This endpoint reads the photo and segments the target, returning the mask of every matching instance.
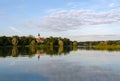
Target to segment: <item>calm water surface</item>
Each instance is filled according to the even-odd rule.
[[[71,52],[69,48],[64,49],[62,48],[58,48],[50,49],[52,48],[44,49],[36,49],[22,48],[18,48],[14,47],[12,48],[0,48],[0,81],[120,81],[120,51],[109,51],[95,50],[77,49],[72,49]]]

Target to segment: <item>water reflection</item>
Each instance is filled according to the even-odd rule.
[[[12,55],[13,57],[17,57],[18,53],[18,48],[15,46],[13,46],[12,51]]]
[[[39,69],[39,67],[41,67],[40,70],[42,71],[43,75],[50,78],[50,81],[119,81],[120,79],[120,75],[119,75],[120,73],[118,72],[119,70],[117,71],[109,69],[107,69],[97,66],[83,66],[76,64],[78,63],[74,63],[59,61],[52,61],[45,63],[39,66],[37,69]],[[33,67],[32,68],[33,70]]]
[[[63,46],[59,47],[47,47],[43,49],[39,48],[31,47],[18,47],[15,46],[11,47],[1,47],[0,50],[0,57],[5,57],[10,56],[14,57],[23,56],[27,56],[31,57],[35,55],[35,53],[38,57],[39,60],[40,56],[46,54],[51,56],[56,55],[60,55],[65,54],[63,55],[69,54],[70,51],[77,51],[78,49],[81,50],[96,50],[105,51],[103,50],[110,51],[120,51],[120,49],[113,49],[115,50],[111,49],[97,49],[90,47],[61,47]]]
[[[38,47],[9,47],[3,48],[4,47],[0,48],[0,57],[8,57],[6,58],[0,58],[0,81],[120,81],[120,57],[119,52],[115,52],[120,50],[113,50],[111,51],[116,51],[114,52],[106,52],[110,50],[106,50],[105,52],[98,49],[94,49],[89,47],[85,48],[69,47],[49,47],[42,49]],[[54,55],[56,57],[50,57]],[[99,50],[100,51],[93,51],[95,50]],[[16,57],[20,57],[18,58],[16,60]],[[32,58],[27,58],[29,57],[34,57]],[[38,61],[36,58],[37,55]],[[43,56],[42,58],[40,57]]]
[[[100,48],[88,47],[79,47],[76,49],[87,50],[94,50],[107,51],[120,51],[120,49],[118,48]]]
[[[38,58],[39,61],[41,55],[45,55],[43,54],[45,53],[43,49],[40,50],[39,48],[36,52],[36,55]]]
[[[10,56],[15,57],[22,56],[26,56],[26,55],[30,57],[34,56],[36,54],[38,57],[39,59],[41,55],[46,54],[51,56],[56,55],[60,55],[64,54],[65,55],[69,53],[71,51],[75,51],[78,49],[75,47],[47,47],[43,49],[36,47],[38,48],[32,47],[19,47],[13,46],[15,47],[4,47],[6,48],[2,47],[0,49],[0,57],[5,57]]]

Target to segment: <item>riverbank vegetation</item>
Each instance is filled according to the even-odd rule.
[[[38,47],[42,48],[49,47],[62,47],[60,48],[65,47],[91,47],[95,49],[99,49],[104,50],[109,49],[107,50],[111,49],[109,50],[116,49],[120,49],[120,40],[116,40],[102,41],[90,41],[82,42],[72,41],[69,39],[68,38],[54,37],[50,36],[52,37],[45,38],[44,43],[43,41],[41,42],[37,42],[35,37],[31,35],[27,36],[11,36],[13,37],[1,36],[0,39],[0,46],[3,47],[15,46],[20,47],[22,46],[27,47],[31,47],[31,48],[35,47],[33,48]]]
[[[66,38],[56,37],[52,37],[52,36],[45,39],[44,42],[37,42],[35,37],[31,35],[29,36],[24,36],[18,37],[20,36],[14,36],[10,37],[2,36],[0,38],[0,46],[18,46],[16,47],[20,46],[24,46],[27,47],[25,46],[30,47],[28,46],[35,47],[41,47],[42,48],[47,46],[48,47],[54,47],[63,46],[64,47],[69,46],[73,47],[71,46],[77,46],[77,41],[71,41],[70,39]]]
[[[106,50],[112,50],[116,49],[117,50],[118,49],[119,51],[120,47],[120,40],[110,40],[106,41],[92,41],[82,42],[78,42],[78,46],[81,47],[81,46],[84,47],[90,47],[95,49]]]

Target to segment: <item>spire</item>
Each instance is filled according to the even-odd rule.
[[[38,33],[38,36],[40,36],[40,33]]]

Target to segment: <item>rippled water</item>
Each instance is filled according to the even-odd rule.
[[[92,50],[79,49],[63,52],[62,50],[61,52],[58,50],[55,52],[49,50],[49,52],[44,51],[43,49],[35,50],[32,52],[31,53],[29,49],[19,50],[22,48],[3,48],[5,49],[0,49],[0,81],[120,81],[120,51],[110,51]]]

